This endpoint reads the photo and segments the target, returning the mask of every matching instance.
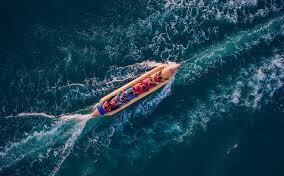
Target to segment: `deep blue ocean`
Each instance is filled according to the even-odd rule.
[[[166,176],[284,176],[284,0],[85,0],[81,1],[75,0],[12,0],[0,3],[0,172],[1,176]],[[112,117],[91,118],[88,114],[94,104],[98,102],[102,97],[161,63],[174,62],[182,65],[171,82],[162,89],[143,99]]]

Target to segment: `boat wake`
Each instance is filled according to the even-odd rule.
[[[32,160],[31,167],[33,164],[38,165],[44,165],[43,160],[47,160],[53,158],[53,162],[49,164],[50,170],[52,170],[49,175],[55,175],[59,169],[61,165],[71,152],[76,141],[82,132],[85,126],[87,121],[91,118],[89,115],[83,115],[77,114],[73,115],[64,115],[57,119],[53,119],[52,125],[41,131],[36,131],[29,133],[25,133],[27,136],[15,142],[9,142],[1,148],[0,153],[0,173],[7,174],[18,165],[27,160]],[[24,117],[28,118],[39,117],[43,118],[50,117],[45,115],[41,116],[43,113],[22,113],[15,117]],[[26,169],[21,171],[24,173],[29,174],[30,170]]]

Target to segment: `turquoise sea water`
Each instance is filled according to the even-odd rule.
[[[284,154],[283,150],[284,116],[284,0],[142,0],[52,1],[39,2],[32,0],[28,2],[12,1],[1,6],[0,57],[0,175],[52,175],[94,175],[98,176],[131,175],[225,176],[230,175],[283,175]],[[105,95],[159,64],[173,61],[182,65],[172,81],[165,87],[111,118],[107,117],[93,119],[87,114],[91,111],[91,107]]]

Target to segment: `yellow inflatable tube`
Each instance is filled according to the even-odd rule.
[[[170,79],[174,74],[179,67],[181,65],[177,64],[163,64],[145,73],[127,84],[114,91],[101,99],[99,103],[94,106],[94,111],[90,114],[94,117],[101,116],[100,112],[98,110],[96,105],[101,104],[108,100],[112,97],[117,95],[122,91],[123,91],[150,76],[153,77],[158,73],[160,72],[163,79],[163,81],[158,83],[153,87],[147,91],[140,94],[128,102],[124,104],[120,105],[118,109],[108,112],[103,115],[109,116],[113,115],[126,108],[131,105],[137,101],[150,94],[162,87],[169,82]]]

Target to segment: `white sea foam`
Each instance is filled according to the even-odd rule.
[[[63,147],[60,150],[60,157],[53,170],[51,171],[50,176],[54,176],[58,171],[60,168],[62,164],[65,160],[70,154],[71,153],[75,143],[78,137],[79,137],[83,130],[85,126],[88,119],[84,118],[86,119],[84,119],[77,123],[75,125],[71,131],[71,135],[65,143]]]
[[[245,106],[249,107],[253,107],[255,109],[261,108],[260,104],[264,98],[267,99],[271,98],[277,90],[283,87],[284,81],[284,59],[283,55],[275,55],[275,56],[271,61],[256,69],[253,73],[253,77],[249,80],[250,84],[247,85],[251,88],[251,91],[248,98],[246,98],[244,102]]]
[[[240,32],[236,35],[229,37],[221,43],[213,46],[201,52],[196,54],[193,58],[183,61],[183,65],[180,69],[180,71],[185,76],[178,78],[177,83],[186,83],[192,82],[208,72],[209,68],[220,66],[216,64],[222,64],[228,60],[224,60],[224,57],[229,57],[234,58],[233,56],[237,57],[237,54],[243,51],[247,51],[254,46],[258,45],[261,41],[265,40],[268,43],[272,41],[277,36],[281,35],[281,31],[279,29],[280,25],[283,20],[283,16],[273,19],[265,24],[257,27],[249,31],[244,31]]]
[[[20,113],[14,116],[13,115],[7,116],[4,118],[19,117],[42,117],[51,118],[55,118],[55,116],[44,113],[40,112],[42,113],[33,113],[23,112],[21,113]]]
[[[27,156],[32,156],[38,152],[39,151],[47,149],[54,142],[51,140],[59,131],[63,124],[62,123],[58,123],[55,127],[48,131],[44,131],[38,132],[37,131],[18,142],[12,143],[7,146],[4,147],[4,151],[1,151],[0,156],[2,161],[2,165],[0,168],[1,169],[8,167],[15,164],[23,159]]]
[[[6,168],[16,164],[26,158],[34,159],[30,164],[46,159],[52,155],[55,157],[53,162],[56,162],[54,167],[50,175],[55,175],[64,161],[70,154],[77,139],[80,135],[84,128],[86,123],[91,117],[90,115],[84,115],[76,114],[74,115],[62,115],[60,119],[56,123],[52,125],[51,129],[38,132],[37,131],[31,134],[28,134],[28,136],[20,141],[11,143],[6,145],[0,153],[1,163],[0,171]],[[52,146],[60,144],[57,148],[51,148]]]

